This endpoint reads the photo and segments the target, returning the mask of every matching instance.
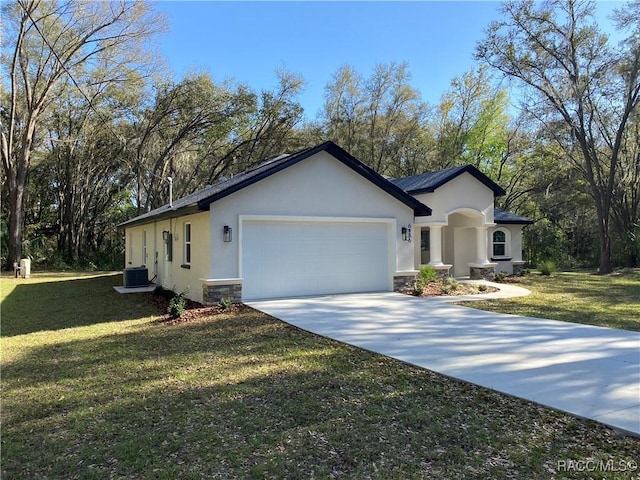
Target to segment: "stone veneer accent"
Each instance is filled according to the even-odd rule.
[[[526,262],[522,261],[515,261],[513,262],[512,263],[513,275],[518,276],[522,276],[524,273],[524,266]]]
[[[394,276],[393,281],[393,288],[394,292],[400,292],[406,288],[412,289],[416,280],[417,273],[415,274],[406,274],[398,275]]]
[[[233,303],[241,303],[242,295],[242,285],[241,281],[233,280],[224,281],[224,280],[218,281],[203,281],[203,304],[208,305],[215,305],[224,299],[229,299]]]
[[[446,265],[441,265],[433,266],[431,267],[435,269],[438,276],[441,281],[443,281],[450,277],[450,269],[452,265],[444,264]]]
[[[488,280],[493,280],[495,276],[495,265],[488,265],[483,267],[475,266],[470,266],[470,280],[479,280],[483,279]]]

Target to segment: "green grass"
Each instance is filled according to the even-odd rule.
[[[173,324],[158,322],[156,307],[139,295],[117,295],[110,286],[121,282],[120,275],[89,278],[43,278],[26,281],[2,279],[2,478],[56,479],[151,478],[155,479],[254,478],[483,478],[592,478],[594,472],[558,472],[558,462],[568,460],[639,461],[640,440],[621,436],[600,425],[430,372],[392,359],[312,335],[250,309]],[[629,472],[597,472],[597,478],[633,479]]]
[[[548,276],[533,274],[522,277],[518,284],[532,291],[530,296],[510,299],[478,302],[466,305],[471,307],[490,311],[536,317],[636,331],[640,331],[640,269],[628,269],[609,275],[598,275],[586,272],[558,272]]]

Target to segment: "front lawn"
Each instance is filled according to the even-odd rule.
[[[508,299],[468,303],[466,306],[490,311],[536,317],[636,331],[640,331],[640,269],[626,269],[610,275],[598,275],[587,272],[559,272],[546,277],[535,273],[519,278],[517,284],[532,291],[530,296]]]
[[[141,295],[117,295],[110,286],[121,283],[121,275],[88,278],[2,279],[2,478],[56,479],[151,478],[155,479],[256,478],[426,478],[461,479],[632,478],[633,461],[640,460],[640,439],[617,435],[604,426],[465,383],[379,355],[310,334],[250,309],[174,323],[160,322],[156,305]],[[568,462],[596,461],[588,465],[605,465],[612,459],[616,469],[585,470],[567,469]]]

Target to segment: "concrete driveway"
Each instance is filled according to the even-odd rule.
[[[250,306],[305,330],[396,358],[434,371],[600,422],[636,435],[640,435],[640,333],[541,319],[493,313],[452,305],[440,299],[412,297],[394,293],[375,293],[310,297],[247,302]]]

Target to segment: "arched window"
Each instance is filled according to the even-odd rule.
[[[502,257],[507,256],[507,241],[506,234],[503,230],[498,230],[493,233],[493,257]]]

